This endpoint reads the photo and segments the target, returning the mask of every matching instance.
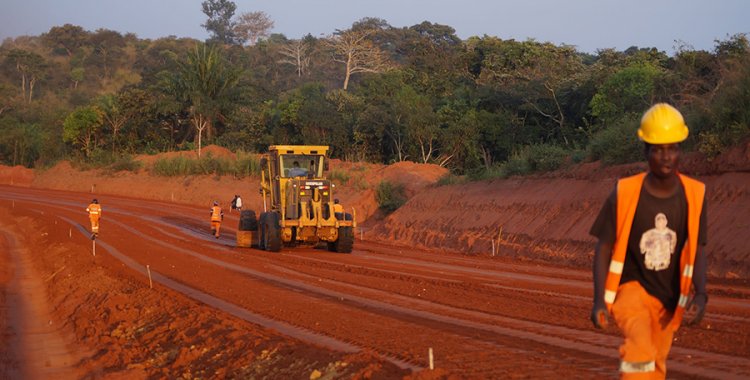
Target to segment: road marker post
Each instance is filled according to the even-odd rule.
[[[151,289],[153,289],[152,279],[150,270],[150,266],[148,265],[146,265],[148,275],[149,279],[149,284]]]
[[[96,240],[94,240],[96,239],[92,240],[92,251],[94,257],[96,254]]]
[[[433,351],[432,347],[429,347],[428,353],[429,359],[429,369],[432,370],[434,369],[434,362]]]
[[[492,243],[492,257],[496,256],[495,255],[495,241],[493,238]]]

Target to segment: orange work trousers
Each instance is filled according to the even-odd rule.
[[[99,231],[99,218],[98,216],[96,217],[90,217],[91,227],[92,234],[93,233],[98,233]]]
[[[211,229],[213,233],[214,231],[215,236],[218,237],[220,236],[219,230],[220,230],[221,221],[211,221]]]
[[[673,313],[666,310],[660,301],[646,292],[644,288],[636,281],[631,281],[620,285],[612,310],[613,317],[624,336],[624,343],[619,347],[621,379],[629,380],[634,379],[666,379],[666,361],[671,348],[674,331],[669,325]]]

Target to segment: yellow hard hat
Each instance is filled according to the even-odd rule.
[[[678,143],[684,141],[688,136],[688,128],[684,121],[682,114],[674,107],[666,103],[659,103],[654,105],[648,110],[643,115],[638,133],[638,137],[645,142],[652,144],[665,144]]]

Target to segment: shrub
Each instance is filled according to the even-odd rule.
[[[708,161],[712,161],[715,157],[719,155],[724,148],[724,146],[718,134],[711,132],[700,132],[698,136],[698,150],[702,153],[706,155]]]
[[[406,202],[405,187],[401,184],[395,184],[388,181],[381,181],[378,186],[376,192],[376,200],[380,209],[389,214],[401,207]]]
[[[129,155],[126,155],[121,157],[113,163],[108,167],[108,171],[113,172],[128,171],[133,172],[137,172],[142,166],[141,162],[133,159],[133,157]]]
[[[436,186],[444,186],[457,184],[461,184],[466,182],[464,177],[456,175],[450,172],[448,172],[440,178],[438,180],[436,183]]]
[[[330,174],[330,179],[339,183],[344,184],[348,183],[351,177],[349,173],[347,172],[336,170],[332,170]]]
[[[589,156],[594,160],[599,160],[608,165],[628,163],[639,161],[643,158],[643,144],[638,141],[637,134],[637,127],[639,123],[635,116],[626,116],[609,126],[594,135],[588,147]]]

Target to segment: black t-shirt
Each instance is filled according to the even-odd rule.
[[[626,257],[620,283],[638,281],[648,293],[660,300],[667,310],[675,309],[679,296],[679,280],[680,276],[679,261],[687,236],[687,222],[688,206],[683,187],[681,185],[676,193],[666,198],[655,197],[642,187],[629,238]],[[615,189],[606,201],[589,233],[606,243],[613,244],[615,239],[617,202]],[[705,197],[700,220],[698,243],[702,245],[706,245],[706,204]]]

